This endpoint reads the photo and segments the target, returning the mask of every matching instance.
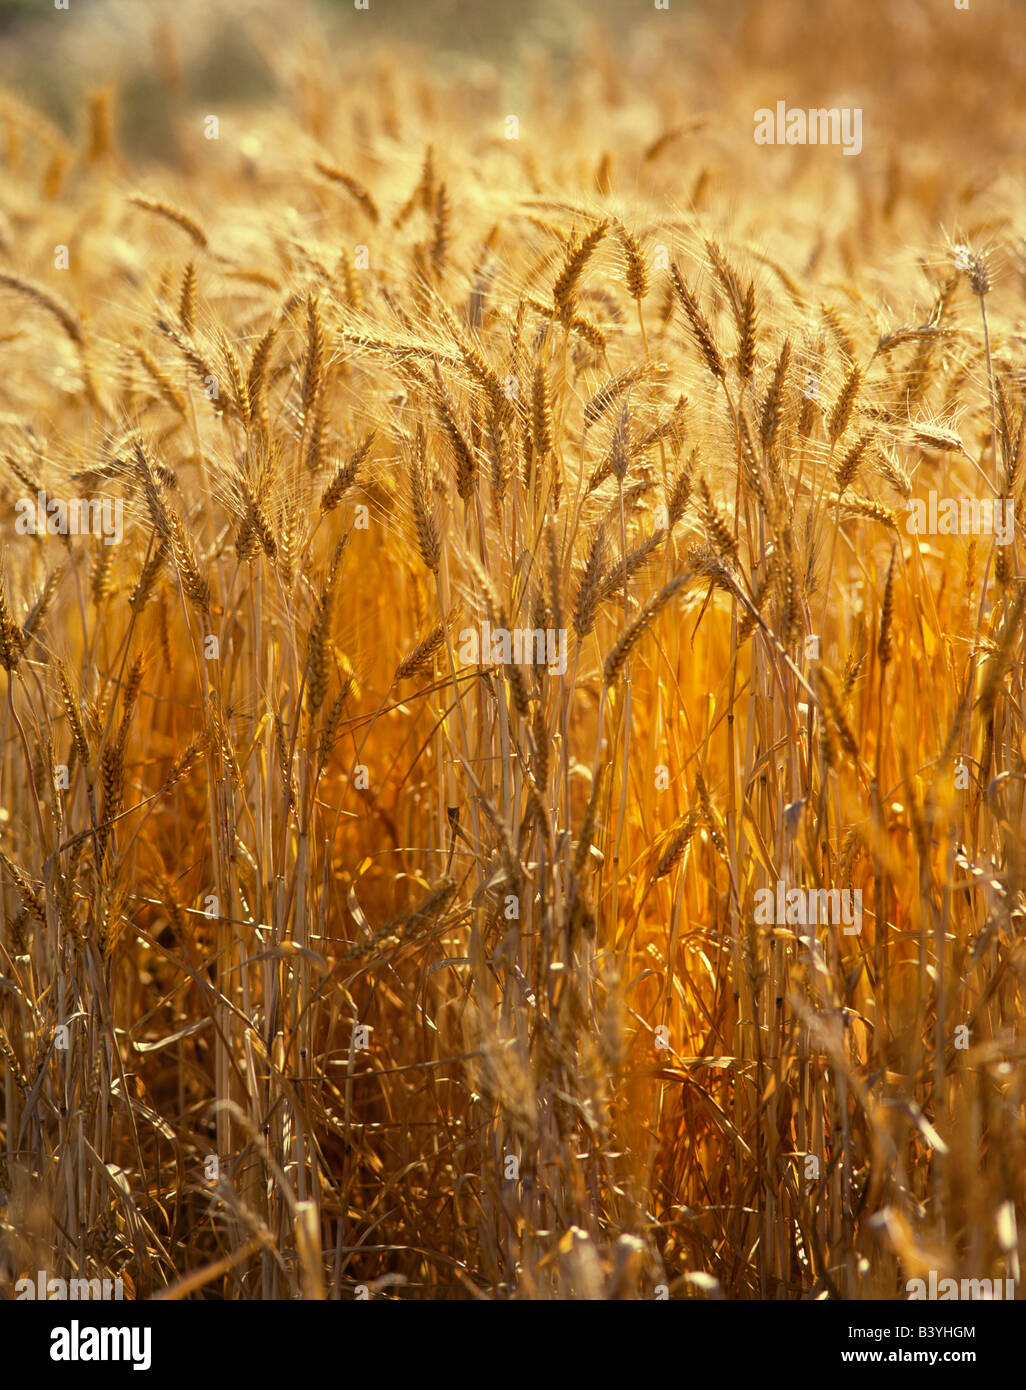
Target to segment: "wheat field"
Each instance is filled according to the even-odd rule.
[[[919,1276],[1019,1281],[1026,1205],[1026,888],[1023,521],[1026,297],[1022,154],[1026,58],[1012,7],[909,4],[877,7],[742,4],[696,14],[614,6],[610,26],[564,34],[568,57],[530,48],[514,88],[499,63],[418,55],[380,16],[363,55],[359,15],[240,6],[237,21],[267,79],[259,96],[210,99],[194,81],[199,6],[145,24],[120,62],[149,83],[160,139],[141,147],[117,79],[62,92],[61,110],[19,89],[8,52],[0,108],[0,1294],[25,1275],[121,1279],[128,1299],[899,1299]],[[755,142],[755,111],[845,105],[863,110],[862,150]],[[968,502],[978,530],[941,522],[931,496]]]

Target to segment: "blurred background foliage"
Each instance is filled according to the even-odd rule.
[[[370,0],[369,10],[357,11],[350,0],[217,0],[71,0],[67,11],[56,11],[51,0],[0,0],[0,84],[52,118],[71,137],[81,121],[86,91],[105,82],[118,88],[119,139],[128,154],[173,157],[172,120],[166,108],[167,66],[180,65],[175,82],[185,105],[259,101],[275,91],[275,40],[287,26],[290,37],[303,30],[303,17],[313,12],[328,25],[340,64],[364,64],[379,50],[415,49],[434,77],[455,73],[470,84],[499,82],[510,98],[518,96],[529,77],[531,56],[543,51],[556,79],[585,54],[590,37],[602,27],[616,46],[642,42],[648,32],[657,43],[698,8],[692,0],[671,0],[672,12],[656,11],[651,0],[383,0]],[[734,0],[715,0],[717,26],[738,9]]]
[[[994,72],[987,98],[1008,105],[1018,100],[1008,76],[1026,63],[1025,0],[989,0],[970,11],[989,22],[973,23],[948,0],[873,0],[868,4],[802,1],[783,16],[778,0],[669,0],[669,10],[655,10],[654,0],[369,0],[369,10],[356,10],[351,0],[69,0],[69,10],[54,10],[53,0],[0,0],[0,87],[55,122],[73,143],[82,144],[92,90],[105,85],[115,90],[117,143],[128,158],[181,162],[175,133],[186,110],[221,114],[283,94],[301,108],[303,83],[312,73],[330,101],[332,86],[384,60],[441,85],[458,85],[468,119],[494,120],[511,111],[531,126],[537,92],[558,100],[571,74],[584,79],[582,100],[624,122],[641,119],[650,138],[679,100],[685,118],[723,112],[726,120],[710,120],[707,138],[751,143],[751,112],[786,96],[793,105],[866,107],[866,153],[855,164],[868,166],[899,146],[943,148],[956,166],[969,162],[978,181],[1006,177],[1009,158],[1021,165],[1021,139],[981,153],[976,137],[982,93],[975,72]],[[668,79],[661,93],[637,75],[655,70]],[[958,67],[937,60],[954,42],[963,60]],[[992,49],[995,30],[1004,35],[1000,54]]]

